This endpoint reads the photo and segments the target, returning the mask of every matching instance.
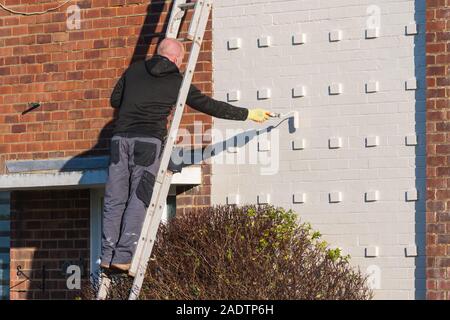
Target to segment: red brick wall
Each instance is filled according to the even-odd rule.
[[[84,280],[89,276],[89,243],[90,207],[89,190],[54,190],[50,191],[16,191],[11,193],[11,263],[10,282],[11,288],[10,299],[72,299],[79,295],[79,291],[67,290],[65,271],[68,265],[75,264],[84,267]],[[25,275],[31,278],[30,282],[23,276],[17,276],[17,266],[20,266]],[[42,290],[42,269],[45,265],[45,290]]]
[[[198,186],[193,187],[189,187],[181,186],[177,187],[177,214],[188,213],[194,207],[198,208],[202,207],[206,207],[211,205],[211,166],[207,164],[202,164],[202,184]]]
[[[159,38],[163,36],[170,6],[173,1],[153,0],[75,0],[56,11],[36,16],[14,15],[0,9],[0,107],[2,111],[0,115],[0,174],[5,172],[4,162],[8,160],[41,159],[104,154],[108,152],[113,114],[113,110],[109,105],[110,94],[118,78],[130,63],[144,58],[154,53]],[[211,59],[212,35],[210,22],[193,82],[206,93],[212,94],[212,72]],[[195,196],[180,190],[180,205],[189,206],[198,203],[209,203],[209,167],[204,165],[205,185],[191,190]],[[10,0],[3,2],[15,10],[28,12],[44,10],[55,5],[54,0]],[[68,30],[66,24],[66,7],[77,3],[81,9],[81,30]],[[203,121],[206,129],[210,128],[213,119],[187,108],[183,123],[186,128],[194,121]],[[21,115],[30,102],[42,102],[41,107],[25,115]]]
[[[153,0],[75,0],[54,12],[30,16],[14,15],[0,9],[0,124],[0,174],[6,173],[4,162],[10,160],[61,158],[107,154],[114,116],[109,100],[112,89],[123,71],[133,62],[148,57],[154,53],[158,42],[164,33],[171,1]],[[42,295],[35,282],[17,287],[32,290],[22,293],[12,292],[11,298],[71,298],[73,293],[64,292],[65,284],[59,269],[63,260],[88,257],[87,230],[84,226],[88,223],[87,191],[76,193],[73,199],[64,191],[46,192],[13,192],[11,285],[16,285],[23,279],[16,276],[16,265],[23,265],[25,273],[32,272],[34,278],[40,278],[40,268],[44,263],[49,271],[48,292]],[[210,204],[210,166],[205,164],[203,168],[203,185],[193,188],[178,188],[177,204],[180,212],[198,205]],[[210,21],[194,79],[194,83],[207,94],[212,94],[212,34]],[[55,0],[4,0],[4,4],[18,11],[42,11],[55,5]],[[202,121],[204,130],[211,128],[212,119],[187,107],[182,126],[192,132],[193,121]],[[66,24],[66,7],[77,3],[81,9],[81,30],[68,30]],[[41,102],[41,107],[21,116],[31,102]],[[36,251],[25,249],[34,246]]]
[[[427,0],[427,133],[427,264],[427,299],[450,299],[450,190],[450,95],[450,0]]]

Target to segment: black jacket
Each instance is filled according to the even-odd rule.
[[[151,59],[134,63],[126,70],[116,85],[110,99],[112,107],[119,108],[119,114],[113,134],[128,133],[136,136],[155,137],[164,140],[167,135],[167,119],[176,102],[183,77],[176,65],[165,57],[155,55]],[[219,118],[234,120],[246,120],[248,115],[248,109],[236,107],[224,102],[217,101],[201,93],[195,86],[191,85],[187,100],[187,104],[191,107],[206,114]]]

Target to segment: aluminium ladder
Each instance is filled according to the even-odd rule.
[[[174,149],[177,136],[189,90],[192,82],[193,76],[198,59],[209,16],[212,6],[212,0],[198,0],[195,2],[189,2],[186,0],[175,0],[173,5],[170,19],[166,34],[166,38],[172,38],[177,39],[181,24],[187,10],[194,9],[192,19],[186,39],[178,39],[181,41],[192,41],[191,51],[176,103],[176,107],[173,119],[166,142],[159,169],[153,190],[152,196],[142,228],[141,234],[133,258],[129,272],[129,276],[134,277],[133,285],[130,292],[129,300],[136,300],[139,296],[148,264],[161,220],[171,182],[173,173],[168,169],[171,156]],[[108,290],[111,284],[111,279],[103,274],[101,278],[99,290],[97,296],[97,300],[103,300],[107,298]]]

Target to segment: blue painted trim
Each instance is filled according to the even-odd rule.
[[[108,167],[109,163],[109,156],[102,156],[100,157],[96,157],[74,158],[69,159],[47,160],[13,161],[7,161],[6,164],[9,173],[20,173],[36,171],[54,170],[63,171],[80,171],[96,169],[103,169]]]
[[[9,289],[10,283],[10,274],[9,276],[10,268],[10,220],[4,218],[9,218],[10,212],[10,192],[0,192],[0,300],[10,300],[10,293]]]

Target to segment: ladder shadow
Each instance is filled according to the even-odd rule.
[[[164,21],[160,22],[162,16],[164,12],[168,12],[170,13],[173,7],[173,1],[170,5],[164,1],[156,0],[152,0],[147,8],[147,14],[140,32],[138,40],[135,46],[133,54],[129,65],[146,58],[152,45],[156,48],[159,43],[164,39],[170,16],[168,13]],[[157,32],[158,26],[161,26],[161,31]],[[166,11],[165,8],[166,4],[169,6]]]

